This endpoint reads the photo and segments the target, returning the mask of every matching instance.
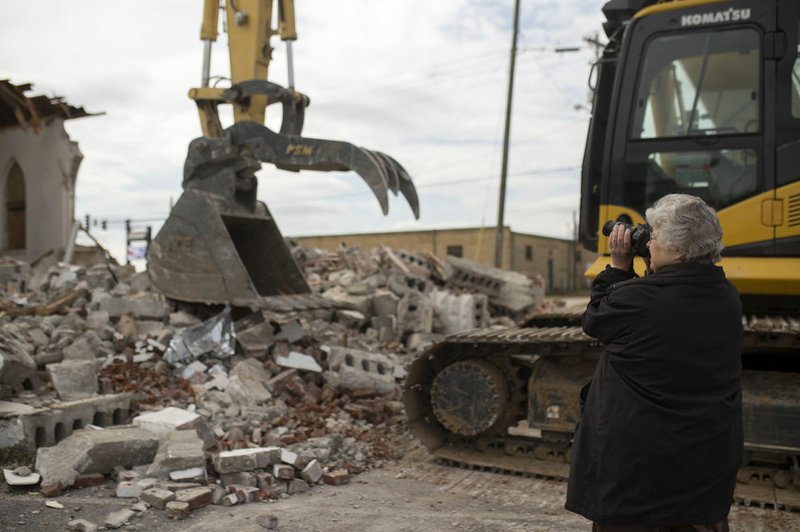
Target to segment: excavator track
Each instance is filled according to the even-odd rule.
[[[411,428],[438,462],[452,466],[499,473],[562,480],[568,479],[571,432],[552,432],[529,427],[525,412],[528,399],[527,381],[537,360],[546,357],[586,361],[592,364],[602,352],[602,345],[595,339],[584,334],[580,325],[581,312],[563,312],[537,315],[519,328],[489,328],[451,335],[431,347],[410,365],[403,399]],[[766,507],[789,511],[800,511],[800,481],[785,464],[793,459],[797,476],[797,455],[786,455],[784,463],[764,466],[756,460],[743,465],[737,477],[735,500],[738,504]],[[800,354],[800,321],[792,317],[776,316],[744,316],[743,321],[745,336],[745,351]],[[507,393],[508,412],[497,411],[492,398],[485,409],[467,409],[471,403],[485,402],[480,394],[469,395],[460,403],[457,399],[443,405],[440,396],[446,396],[460,381],[446,376],[450,373],[462,375],[490,398]],[[504,392],[496,382],[498,370],[508,376],[508,389]],[[449,408],[460,415],[461,425],[452,421],[441,411]],[[460,371],[443,371],[454,366]],[[482,379],[474,374],[483,373]],[[481,432],[489,424],[489,430]]]

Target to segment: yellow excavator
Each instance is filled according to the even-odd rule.
[[[613,0],[605,4],[607,45],[591,73],[595,101],[582,165],[580,239],[583,246],[602,255],[586,274],[594,277],[608,262],[607,239],[600,233],[606,220],[643,224],[645,209],[663,195],[676,192],[698,195],[717,210],[724,232],[723,268],[742,296],[746,344],[742,353],[745,449],[735,494],[737,501],[800,511],[800,3],[793,0]],[[579,415],[579,389],[589,381],[603,346],[582,332],[579,314],[543,314],[516,328],[472,331],[448,337],[419,356],[410,367],[404,397],[409,423],[418,437],[438,459],[452,464],[567,479],[572,434]]]
[[[362,177],[375,195],[384,214],[388,213],[388,192],[405,196],[415,217],[419,218],[419,202],[413,182],[404,168],[390,156],[345,142],[301,137],[308,97],[294,89],[292,43],[297,38],[293,0],[224,0],[205,0],[201,33],[204,49],[201,87],[191,89],[188,94],[197,104],[203,135],[190,143],[184,169],[183,192],[147,251],[148,271],[153,284],[172,300],[210,305],[225,304],[241,307],[287,310],[319,306],[321,302],[313,296],[267,206],[257,199],[257,173],[264,161],[284,170],[353,171]],[[210,86],[211,49],[218,36],[219,12],[225,13],[230,63],[230,87]],[[268,81],[268,69],[272,54],[271,37],[278,35],[287,45],[289,88]],[[280,103],[282,111],[281,127],[277,133],[264,125],[267,106]],[[233,106],[233,125],[223,129],[219,113],[220,105]],[[277,30],[272,29],[273,18],[277,18]]]

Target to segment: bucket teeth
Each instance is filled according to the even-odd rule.
[[[273,164],[279,168],[292,171],[308,170],[327,171],[354,171],[366,182],[377,199],[384,214],[388,214],[388,191],[392,191],[395,195],[400,191],[407,200],[416,218],[419,218],[419,203],[414,185],[405,169],[395,160],[386,154],[361,148],[347,142],[310,138],[293,135],[277,134],[261,124],[253,122],[241,122],[229,128],[235,144],[246,145],[250,147],[255,155],[261,161]]]

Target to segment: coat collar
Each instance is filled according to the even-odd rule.
[[[622,283],[615,283],[615,287],[635,283],[640,283],[660,285],[679,284],[710,284],[724,282],[726,279],[724,271],[722,267],[711,264],[687,263],[680,263],[665,266],[659,269],[659,271],[650,275],[621,282]]]

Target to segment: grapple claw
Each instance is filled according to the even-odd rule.
[[[420,209],[418,196],[413,181],[402,165],[390,156],[385,154],[383,154],[392,164],[397,171],[400,192],[406,199],[409,204],[416,219],[419,219]]]

